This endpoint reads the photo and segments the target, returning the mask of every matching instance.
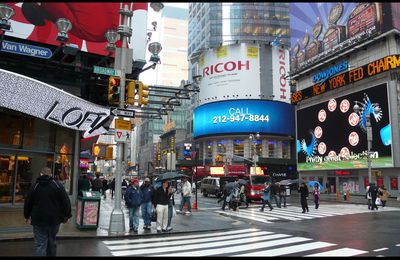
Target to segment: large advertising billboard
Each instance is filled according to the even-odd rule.
[[[294,106],[283,102],[262,100],[230,100],[210,103],[199,106],[194,111],[194,138],[211,135],[242,134],[254,133],[279,135],[288,136],[295,136]]]
[[[273,93],[274,97],[273,100],[275,100],[290,103],[291,101],[290,92],[290,88],[289,83],[287,79],[287,76],[289,72],[289,51],[283,48],[275,46],[272,46],[272,73]]]
[[[292,50],[291,55],[291,73],[301,70],[317,62],[321,59],[332,55],[349,47],[357,44],[382,32],[384,28],[383,8],[382,3],[366,2],[360,3],[290,3],[289,8],[290,13],[291,43]]]
[[[387,83],[373,87],[312,106],[297,111],[297,141],[298,171],[313,170],[323,170],[367,168],[367,153],[368,149],[367,136],[367,115],[370,115],[370,119],[372,131],[372,145],[371,149],[372,167],[380,168],[385,167],[393,167],[393,163],[391,149],[391,131],[390,118],[388,105]],[[359,111],[353,109],[357,103]]]
[[[252,99],[259,98],[260,92],[260,64],[259,49],[258,45],[253,45],[243,43],[234,45],[223,46],[205,51],[199,58],[199,70],[202,74],[202,78],[200,88],[199,99],[202,104],[212,102],[219,100],[234,99]]]
[[[104,35],[111,28],[117,30],[119,23],[119,16],[120,2],[69,2],[65,3],[57,2],[10,2],[6,3],[15,10],[15,14],[11,19],[11,30],[6,32],[6,35],[14,37],[52,45],[59,45],[60,43],[56,40],[58,32],[56,25],[56,21],[60,18],[66,18],[71,22],[72,27],[68,34],[69,38],[68,43],[78,45],[80,50],[102,55],[106,55],[109,53],[105,49],[107,41]],[[135,43],[134,54],[134,60],[145,60],[147,32],[147,15],[148,3],[133,3],[133,14],[132,21],[133,33],[130,45]],[[125,2],[126,6],[131,7],[131,3]]]

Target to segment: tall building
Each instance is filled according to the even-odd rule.
[[[147,85],[157,85],[173,87],[180,87],[181,81],[187,79],[188,69],[187,55],[188,29],[188,9],[176,7],[166,5],[160,15],[150,19],[148,28],[152,28],[156,27],[156,31],[151,31],[151,41],[156,41],[160,42],[162,46],[162,50],[159,55],[161,60],[161,64],[157,66],[155,70],[150,70],[141,74],[139,79]],[[185,118],[186,103],[184,99],[181,106],[174,107],[174,111],[170,113],[161,120],[157,119],[143,119],[140,125],[135,129],[136,135],[137,162],[139,165],[139,172],[143,174],[151,174],[155,172],[156,168],[160,166],[156,159],[157,149],[160,136],[172,128],[177,129],[186,129]],[[149,96],[154,100],[160,100],[160,97]]]
[[[257,171],[279,179],[295,175],[294,126],[294,112],[290,102],[290,89],[286,77],[289,70],[288,44],[290,36],[289,31],[289,5],[285,3],[189,3],[189,79],[196,75],[202,75],[200,94],[194,96],[186,116],[191,130],[187,138],[195,144],[192,149],[196,149],[199,156],[199,164],[212,173],[217,172],[224,174],[232,172],[250,173],[249,161],[257,154]],[[258,136],[258,140],[249,140],[250,135]]]

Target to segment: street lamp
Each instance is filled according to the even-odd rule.
[[[151,62],[159,63],[160,61],[160,57],[157,55],[161,52],[162,48],[161,44],[158,42],[153,42],[149,44],[148,49],[151,54],[152,52],[152,55],[150,59]]]
[[[56,21],[56,25],[58,32],[56,40],[61,42],[64,43],[68,41],[68,37],[67,32],[72,29],[72,25],[70,21],[68,19],[64,18],[60,18]]]
[[[254,152],[250,152],[253,154],[254,169],[254,174],[256,173],[257,161],[258,158],[256,150],[257,140],[261,139],[260,138],[260,134],[258,132],[254,135],[255,134],[250,134],[249,137],[249,139],[251,143],[251,147],[252,149],[250,151],[254,150]]]
[[[367,156],[368,170],[368,174],[369,182],[372,183],[372,171],[371,166],[372,168],[371,161],[371,156],[370,158],[371,153],[372,139],[373,139],[372,134],[372,130],[370,118],[370,114],[373,112],[377,113],[379,112],[379,108],[376,106],[372,109],[367,110],[369,111],[365,111],[366,121],[367,139],[368,145]],[[358,114],[360,110],[360,106],[356,103],[353,108],[354,111]]]
[[[118,35],[119,36],[116,30],[114,29],[109,29],[104,35],[107,40],[108,43],[106,49],[107,50],[111,52],[111,51],[115,51],[116,45],[117,44],[115,44],[118,39]]]
[[[13,16],[15,14],[15,10],[11,7],[4,3],[1,3],[0,6],[0,30],[10,30],[11,28],[11,24],[9,21]]]

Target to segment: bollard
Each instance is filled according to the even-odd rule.
[[[337,201],[340,201],[340,191],[337,191]]]
[[[347,191],[346,196],[347,201],[350,201],[350,195],[349,191]]]

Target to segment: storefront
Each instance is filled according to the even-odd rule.
[[[1,109],[0,114],[0,120],[2,124],[0,131],[0,206],[6,204],[13,204],[23,203],[29,188],[39,175],[41,168],[46,166],[52,168],[54,178],[62,183],[66,189],[68,194],[72,195],[73,181],[74,155],[74,148],[76,131],[62,127],[40,119],[25,115],[25,114],[6,109]]]

